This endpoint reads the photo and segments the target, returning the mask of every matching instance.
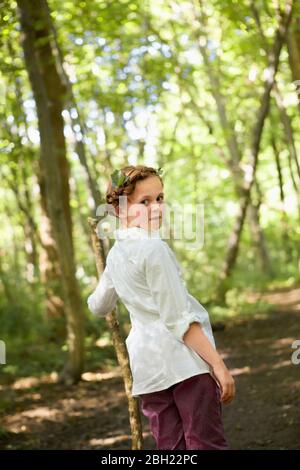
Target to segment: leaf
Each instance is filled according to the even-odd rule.
[[[117,187],[118,186],[119,174],[119,170],[116,169],[111,175],[112,182],[113,188]]]
[[[121,172],[121,170],[117,170],[117,168],[111,175],[112,182],[113,188],[119,187],[125,182],[128,180],[128,177]]]

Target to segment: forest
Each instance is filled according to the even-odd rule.
[[[88,309],[87,299],[97,284],[113,239],[108,237],[99,242],[94,226],[101,219],[95,210],[105,202],[106,185],[113,171],[127,165],[145,165],[163,170],[165,200],[170,206],[203,207],[204,239],[199,249],[189,249],[186,240],[173,237],[167,240],[182,265],[188,290],[208,310],[218,348],[236,380],[237,394],[234,402],[223,408],[225,430],[233,449],[297,449],[300,442],[300,354],[296,354],[300,344],[300,6],[299,0],[0,0],[0,113],[1,210],[0,263],[0,449],[155,449],[146,418],[140,417],[137,404],[128,391],[131,379],[124,339],[131,327],[128,313],[121,301],[107,318],[94,316]]]

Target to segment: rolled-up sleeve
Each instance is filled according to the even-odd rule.
[[[115,308],[116,303],[118,299],[118,296],[113,284],[111,277],[108,270],[107,266],[106,266],[101,276],[97,286],[93,293],[89,296],[87,300],[87,304],[89,309],[94,315],[101,316],[105,316]]]
[[[145,271],[146,281],[152,296],[157,307],[161,318],[168,329],[180,342],[184,343],[183,338],[191,323],[196,322],[202,324],[199,312],[193,310],[191,303],[188,298],[188,293],[186,287],[172,256],[169,252],[169,248],[163,240],[159,239],[150,241],[151,245],[147,251],[147,255],[145,258]]]

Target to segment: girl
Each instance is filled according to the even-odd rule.
[[[187,290],[181,267],[169,245],[160,238],[159,229],[163,220],[164,204],[163,182],[158,169],[139,165],[125,167],[113,173],[107,189],[106,200],[113,208],[115,215],[121,220],[121,227],[114,230],[115,242],[107,256],[105,269],[95,290],[88,298],[87,302],[92,314],[104,316],[114,308],[119,297],[129,311],[132,328],[126,340],[133,380],[132,395],[139,397],[143,414],[148,417],[151,432],[156,442],[157,449],[220,449],[228,449],[222,422],[222,403],[230,403],[235,393],[234,381],[216,348],[208,313],[204,308]]]

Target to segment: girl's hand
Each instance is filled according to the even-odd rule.
[[[229,404],[233,399],[235,395],[235,383],[233,378],[223,361],[221,361],[212,367],[212,372],[220,386],[221,390],[221,402],[225,404]]]

